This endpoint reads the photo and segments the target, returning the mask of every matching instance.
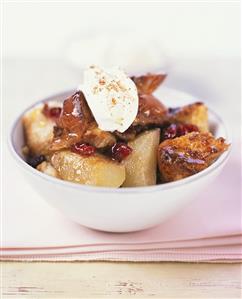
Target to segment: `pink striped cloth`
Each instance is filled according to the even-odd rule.
[[[7,190],[13,189],[3,203],[1,260],[33,260],[64,261],[109,260],[116,261],[176,261],[199,262],[238,262],[242,260],[241,187],[241,178],[240,147],[234,147],[230,159],[223,172],[211,186],[201,194],[194,194],[194,201],[167,221],[151,229],[134,233],[118,234],[99,232],[81,226],[70,221],[49,206],[33,192],[19,175],[13,188],[10,178],[6,180]]]

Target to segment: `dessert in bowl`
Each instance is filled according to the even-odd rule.
[[[10,146],[15,157],[36,190],[51,204],[56,207],[73,220],[88,227],[106,231],[121,232],[135,231],[153,226],[163,221],[179,208],[197,195],[220,171],[227,160],[229,149],[227,133],[220,118],[202,103],[198,102],[182,105],[182,101],[176,102],[173,95],[172,103],[179,107],[168,107],[162,103],[162,97],[155,97],[153,93],[165,78],[166,74],[150,74],[138,77],[129,77],[119,69],[105,70],[92,65],[84,75],[84,82],[78,89],[48,98],[28,109],[21,115],[12,128]]]

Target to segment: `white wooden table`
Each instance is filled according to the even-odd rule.
[[[2,271],[2,298],[110,298],[241,298],[242,264],[200,264],[178,263],[122,263],[100,262],[46,263],[5,262],[1,263]]]

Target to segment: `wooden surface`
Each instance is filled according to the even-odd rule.
[[[116,263],[106,262],[54,263],[40,263],[6,262],[1,264],[2,283],[1,290],[2,298],[115,298],[241,298],[241,272],[242,268],[241,264],[199,264],[177,263]]]

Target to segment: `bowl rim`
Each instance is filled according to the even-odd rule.
[[[228,133],[227,127],[221,117],[209,107],[208,108],[209,113],[213,115],[218,123],[223,129],[225,133],[225,139],[230,145],[227,151],[222,154],[214,163],[205,169],[200,172],[188,177],[172,182],[161,184],[149,186],[135,187],[124,187],[120,188],[108,187],[94,186],[75,183],[63,180],[53,177],[41,172],[27,164],[19,154],[18,154],[13,140],[14,132],[18,124],[22,119],[23,115],[35,107],[49,101],[54,100],[54,98],[61,97],[63,98],[69,94],[75,92],[75,89],[69,89],[69,90],[57,93],[36,102],[28,107],[21,113],[18,116],[11,124],[8,136],[8,146],[12,155],[19,164],[29,173],[33,176],[37,176],[46,181],[55,185],[60,185],[64,187],[79,190],[84,192],[105,193],[134,194],[155,192],[159,192],[164,191],[170,189],[175,189],[181,186],[186,185],[192,183],[209,174],[210,174],[226,162],[231,152],[231,139]],[[168,89],[186,94],[185,92],[170,88]],[[191,95],[187,93],[188,96],[192,96]]]

